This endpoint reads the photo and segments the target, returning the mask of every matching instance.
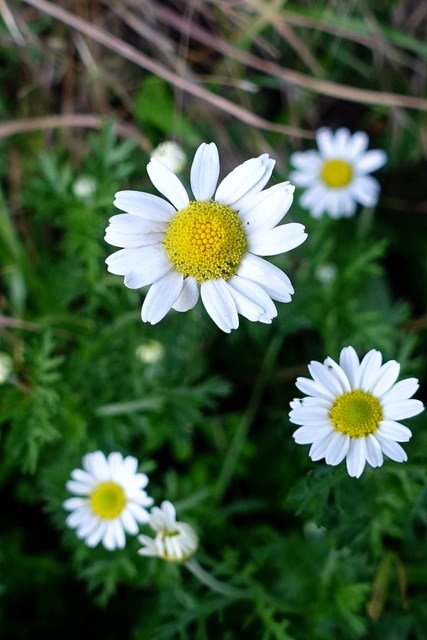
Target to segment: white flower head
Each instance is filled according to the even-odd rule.
[[[73,184],[72,189],[75,196],[82,200],[87,201],[91,201],[92,197],[96,193],[97,184],[96,180],[92,177],[83,175],[76,179]]]
[[[170,501],[163,501],[160,507],[152,507],[149,524],[156,533],[156,537],[154,539],[146,535],[138,535],[138,541],[144,546],[138,551],[139,555],[160,557],[165,560],[173,562],[185,562],[194,554],[198,546],[198,537],[194,530],[189,524],[176,521],[176,512],[174,507]]]
[[[357,202],[370,208],[377,203],[380,187],[378,181],[369,174],[383,166],[388,158],[383,150],[367,150],[369,139],[365,132],[360,131],[353,134],[346,128],[338,128],[335,133],[326,127],[316,132],[318,151],[310,150],[303,152],[296,152],[291,155],[290,161],[297,170],[290,173],[290,178],[297,186],[306,188],[300,199],[301,206],[309,210],[313,218],[321,218],[326,211],[332,218],[350,217],[355,214]]]
[[[66,485],[67,489],[76,496],[65,501],[63,505],[66,510],[71,511],[67,518],[66,522],[69,527],[76,530],[77,537],[85,540],[88,547],[95,547],[100,541],[107,550],[125,547],[125,532],[135,536],[139,529],[137,523],[147,523],[150,517],[146,508],[153,504],[153,499],[148,496],[144,489],[148,482],[148,478],[145,474],[137,472],[138,462],[133,456],[124,457],[118,452],[113,452],[106,458],[101,451],[85,454],[82,461],[83,469],[72,470],[71,478]]]
[[[184,168],[187,158],[183,149],[175,141],[165,141],[156,147],[151,154],[151,158],[156,158],[161,161],[174,173],[180,173]]]
[[[313,360],[308,367],[312,379],[299,377],[296,382],[298,389],[309,396],[302,399],[295,399],[291,402],[290,421],[302,426],[294,432],[293,436],[297,444],[312,444],[309,454],[313,462],[324,458],[327,464],[338,465],[345,457],[349,476],[358,477],[362,474],[366,462],[373,467],[382,466],[384,454],[396,462],[407,461],[407,455],[398,442],[408,441],[412,435],[410,430],[397,421],[420,414],[424,408],[422,402],[411,398],[418,388],[418,379],[409,378],[396,383],[401,366],[394,360],[382,364],[382,354],[375,350],[369,351],[360,363],[354,348],[350,346],[341,350],[339,364],[329,357],[322,363]]]
[[[203,143],[198,149],[192,164],[190,178],[194,199],[190,201],[186,190],[176,175],[155,157],[146,169],[154,185],[170,202],[151,194],[133,191],[122,191],[116,194],[115,206],[127,213],[111,217],[105,238],[107,242],[122,249],[108,257],[106,262],[111,273],[125,276],[125,286],[135,289],[152,284],[142,306],[142,320],[155,325],[172,309],[183,312],[194,307],[200,295],[207,311],[218,327],[227,333],[239,326],[238,313],[253,321],[268,323],[278,314],[273,301],[289,302],[294,291],[289,278],[278,268],[258,256],[273,255],[285,252],[301,244],[307,238],[302,224],[293,223],[277,226],[292,204],[294,187],[285,182],[263,190],[271,175],[275,162],[266,154],[251,159],[236,168],[216,187],[220,169],[217,145]]]
[[[142,362],[146,364],[155,364],[162,360],[164,356],[165,352],[164,346],[159,341],[155,340],[150,340],[138,346],[135,353],[136,357]]]
[[[0,384],[5,383],[10,377],[12,373],[13,369],[13,360],[8,354],[4,352],[0,352]]]

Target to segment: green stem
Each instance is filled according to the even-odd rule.
[[[204,584],[214,591],[231,598],[251,598],[253,594],[248,590],[239,589],[231,586],[218,580],[205,570],[194,557],[184,564],[188,570]]]
[[[265,353],[261,366],[260,374],[257,379],[249,403],[234,435],[234,437],[225,457],[219,476],[214,494],[217,501],[221,500],[229,485],[251,426],[255,418],[264,389],[275,364],[277,356],[283,340],[283,335],[276,335],[272,339]]]

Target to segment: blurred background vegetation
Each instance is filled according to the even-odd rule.
[[[310,462],[306,448],[293,444],[288,403],[298,393],[293,384],[310,360],[336,356],[349,343],[362,354],[373,347],[402,364],[402,375],[421,378],[420,399],[426,399],[427,139],[427,5],[420,0],[298,0],[164,1],[159,0],[0,1],[0,179],[0,354],[5,372],[0,390],[0,491],[2,507],[0,557],[0,625],[4,639],[75,638],[91,626],[99,637],[139,640],[190,639],[328,640],[332,639],[424,640],[427,636],[427,497],[426,482],[427,432],[423,415],[409,421],[414,437],[405,447],[410,461],[366,471],[360,480],[350,479],[343,468]],[[287,180],[291,152],[314,147],[314,132],[322,125],[367,131],[373,148],[385,149],[390,159],[378,175],[383,190],[377,210],[361,210],[351,220],[313,220],[295,203],[286,217],[305,224],[310,238],[298,250],[272,260],[290,275],[296,291],[292,304],[278,304],[279,314],[271,326],[246,322],[230,335],[222,334],[199,305],[186,315],[172,312],[156,327],[139,321],[143,292],[125,289],[122,278],[107,273],[104,260],[113,250],[102,241],[116,190],[128,188],[153,191],[145,170],[152,148],[167,139],[180,143],[189,159],[181,177],[187,185],[192,154],[202,141],[218,143],[223,175],[247,158],[267,152],[277,160],[274,180]],[[66,480],[86,452],[98,449],[136,456],[150,479],[148,490],[158,503],[167,498],[176,504],[179,519],[191,522],[200,535],[199,562],[218,579],[254,593],[250,599],[229,598],[208,590],[184,568],[137,556],[135,538],[121,552],[86,548],[65,525]]]

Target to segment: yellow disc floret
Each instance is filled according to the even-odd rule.
[[[320,176],[323,182],[330,188],[341,188],[346,186],[351,182],[353,175],[353,171],[352,167],[348,162],[338,159],[332,159],[325,161],[321,169]]]
[[[208,280],[221,278],[228,279],[236,274],[242,258],[247,248],[247,243],[245,233],[237,212],[225,205],[219,204],[213,201],[193,201],[185,208],[177,212],[168,225],[164,241],[164,245],[168,256],[175,270],[181,273],[186,277],[190,276],[195,278],[199,284]]]
[[[376,432],[380,422],[383,418],[382,407],[378,398],[367,392],[356,389],[350,392],[346,392],[337,397],[332,407],[329,412],[329,416],[334,427],[338,431],[354,438],[363,437]]]
[[[120,515],[125,506],[127,501],[124,491],[121,486],[114,482],[107,481],[99,484],[92,492],[89,497],[92,510],[95,514],[101,518],[109,519],[113,519]]]

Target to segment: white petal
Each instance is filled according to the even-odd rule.
[[[301,152],[295,152],[291,154],[290,159],[290,164],[300,170],[303,174],[308,173],[315,172],[317,173],[320,166],[322,162],[318,152],[314,150],[309,150]],[[294,181],[291,179],[292,183]]]
[[[78,495],[88,495],[93,489],[97,484],[96,480],[92,477],[92,482],[89,484],[85,482],[81,482],[70,480],[66,481],[66,487],[69,492]]]
[[[206,201],[212,199],[217,183],[220,169],[218,149],[214,143],[207,144],[203,142],[197,150],[191,167],[190,180],[192,191],[196,200]]]
[[[259,157],[250,159],[240,165],[229,174],[224,179],[219,185],[215,195],[215,200],[221,204],[232,206],[236,211],[241,207],[240,199],[250,193],[252,195],[261,191],[271,176],[275,161],[269,158],[268,154],[264,154]]]
[[[412,433],[409,428],[397,422],[390,420],[383,420],[380,424],[377,433],[382,436],[390,440],[402,442],[409,441],[412,436]]]
[[[102,539],[102,544],[107,550],[111,551],[117,548],[117,544],[115,526],[115,521],[109,521],[103,536]]]
[[[383,459],[382,450],[380,445],[377,439],[373,435],[369,434],[369,435],[365,437],[366,450],[366,454],[367,462],[373,467],[380,467],[383,463]]]
[[[110,470],[110,478],[112,481],[119,482],[122,478],[122,473],[123,457],[120,452],[111,452],[108,456],[107,460]]]
[[[347,159],[348,151],[347,153],[349,143],[351,136],[349,129],[345,127],[341,127],[336,130],[334,137],[334,151],[338,157],[342,157]]]
[[[398,377],[400,370],[400,365],[395,361],[392,360],[385,363],[379,370],[377,378],[373,382],[368,390],[376,397],[380,397],[392,388]]]
[[[238,313],[253,322],[259,321],[261,317],[265,315],[264,309],[241,293],[227,282],[226,283],[227,288],[234,302]]]
[[[352,438],[350,444],[346,460],[348,473],[352,477],[359,478],[364,469],[367,457],[365,437],[361,437],[359,438]]]
[[[353,347],[349,346],[342,349],[340,355],[339,364],[346,374],[352,388],[354,389],[357,385],[357,378],[360,362],[359,364],[359,359]]]
[[[326,453],[331,442],[334,441],[336,433],[333,429],[328,434],[321,438],[316,440],[312,445],[309,451],[309,456],[313,461],[317,461],[325,457]]]
[[[127,287],[131,289],[137,289],[157,281],[172,270],[172,265],[163,247],[159,246],[155,247],[149,247],[141,249],[139,266],[133,270],[126,273],[124,282]]]
[[[92,453],[85,454],[82,459],[82,464],[83,468],[89,472],[97,481],[103,481],[108,480],[109,476],[109,468],[106,459],[104,455],[101,451],[96,451]]]
[[[300,403],[290,413],[290,417],[298,418],[298,421],[303,424],[310,422],[327,421],[328,417],[327,408],[320,406],[305,406]]]
[[[159,322],[168,312],[176,301],[182,291],[183,283],[183,275],[174,270],[170,270],[167,274],[155,281],[150,288],[142,306],[141,315],[143,321],[155,324]]]
[[[335,393],[328,389],[325,389],[322,385],[318,385],[315,381],[308,378],[298,377],[296,381],[296,385],[298,389],[307,395],[327,399],[330,403],[335,401],[336,395]]]
[[[176,214],[176,210],[170,203],[159,197],[151,194],[137,191],[128,190],[126,191],[121,191],[115,194],[114,205],[121,210],[148,220],[154,221],[159,223],[163,223],[167,222]]]
[[[189,203],[188,195],[184,187],[178,177],[162,162],[155,158],[152,158],[147,166],[147,171],[152,182],[159,192],[167,198],[178,210],[186,207]]]
[[[96,546],[104,536],[107,529],[108,525],[106,521],[100,520],[97,524],[96,528],[90,533],[86,539],[86,545],[92,548]]]
[[[305,227],[301,224],[297,223],[288,223],[269,230],[256,232],[252,235],[248,235],[247,239],[249,251],[258,255],[275,255],[286,252],[293,249],[303,243],[308,236],[304,231]]]
[[[199,296],[199,290],[197,282],[195,278],[192,277],[188,277],[184,279],[183,287],[181,293],[175,302],[172,307],[175,311],[183,312],[187,311],[193,308],[196,304],[198,300]]]
[[[385,454],[391,459],[397,462],[403,462],[407,460],[407,454],[399,444],[380,435],[378,431],[377,431],[375,436],[379,443],[384,454]]]
[[[273,318],[277,316],[277,310],[269,295],[264,290],[261,286],[250,280],[237,275],[232,277],[227,283],[250,300],[261,307],[266,314]]]
[[[133,516],[137,522],[142,523],[147,523],[150,518],[148,511],[139,505],[132,502],[127,504],[127,508]]]
[[[354,159],[365,152],[368,146],[369,142],[369,138],[367,134],[363,131],[359,131],[354,133],[350,140],[348,142],[347,149],[348,159]]]
[[[104,239],[108,243],[113,246],[124,248],[134,248],[155,245],[162,242],[165,236],[164,232],[137,234],[124,234],[108,226]]]
[[[406,400],[401,400],[394,402],[388,402],[383,409],[383,415],[384,419],[397,420],[409,418],[419,414],[424,410],[424,406],[421,401],[413,399]]]
[[[316,361],[312,361],[308,366],[308,369],[312,377],[325,391],[329,391],[333,393],[336,397],[342,394],[343,390],[340,382],[329,370],[326,366],[321,363]]]
[[[125,547],[126,541],[124,529],[120,519],[118,518],[114,520],[110,523],[114,526],[112,526],[116,547],[121,549]]]
[[[128,272],[135,270],[140,266],[141,253],[142,249],[122,249],[107,257],[106,262],[108,271],[116,275],[124,275]]]
[[[294,291],[291,283],[287,275],[278,268],[270,263],[250,253],[246,253],[243,257],[239,267],[237,275],[248,279],[256,283],[263,288],[272,299],[283,302],[289,302]]]
[[[220,329],[227,333],[238,327],[239,321],[236,306],[223,278],[215,280],[209,280],[201,284],[201,297],[207,312]]]
[[[294,187],[288,183],[281,183],[263,191],[252,198],[251,203],[246,207],[240,210],[239,215],[247,235],[251,235],[256,231],[262,231],[271,229],[277,225],[286,214],[292,204],[293,198]]]
[[[327,435],[333,431],[330,426],[325,427],[307,426],[302,426],[293,433],[294,440],[298,444],[311,444],[318,440],[323,440]]]
[[[122,466],[122,474],[126,477],[138,478],[138,486],[145,487],[148,482],[148,477],[144,474],[137,474],[138,464],[138,460],[133,456],[127,456],[123,459]]]
[[[88,503],[88,499],[84,498],[77,497],[73,497],[68,499],[63,502],[63,508],[67,510],[72,511],[77,510],[75,509],[81,510],[86,507],[87,508]]]
[[[131,214],[117,214],[109,218],[109,227],[106,229],[109,230],[124,234],[142,234],[160,232],[165,229],[168,223],[158,222],[159,221],[145,219],[137,215]],[[162,200],[160,201],[164,202],[166,201]]]
[[[374,349],[372,349],[365,355],[360,364],[360,365],[356,380],[356,385],[365,391],[369,390],[371,386],[378,376],[382,361],[382,356],[380,352]]]
[[[324,362],[324,364],[327,368],[337,380],[343,392],[347,392],[351,391],[351,386],[347,376],[343,369],[331,358],[327,357]]]
[[[328,194],[328,192],[323,184],[318,183],[313,185],[313,187],[306,190],[302,195],[300,199],[300,203],[303,208],[310,209],[316,205],[319,205]],[[324,206],[322,202],[322,207]]]
[[[339,217],[349,217],[353,216],[357,208],[356,204],[354,200],[350,195],[347,189],[342,189],[337,192]]]
[[[404,400],[410,398],[418,390],[419,386],[418,380],[415,378],[409,378],[398,382],[391,388],[385,393],[381,396],[381,400],[384,406],[388,401],[393,401]]]
[[[385,164],[387,160],[387,156],[384,151],[380,150],[370,150],[365,153],[356,163],[355,169],[358,174],[363,174],[370,173],[377,170]]]
[[[66,524],[71,528],[80,528],[86,523],[90,520],[92,522],[93,515],[89,509],[88,505],[86,504],[70,513],[66,520]]]
[[[325,458],[326,463],[334,466],[339,464],[344,459],[348,452],[351,440],[349,436],[335,431],[335,436],[331,441],[326,451]]]
[[[364,206],[371,207],[377,203],[380,190],[380,186],[377,180],[370,176],[366,176],[356,176],[352,182],[348,187],[348,190],[351,196],[358,202]]]
[[[331,130],[325,127],[320,129],[316,132],[316,139],[317,143],[320,153],[323,157],[327,157],[335,153],[335,149],[334,145],[333,134]]]

